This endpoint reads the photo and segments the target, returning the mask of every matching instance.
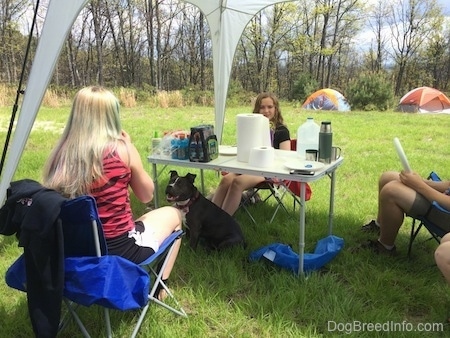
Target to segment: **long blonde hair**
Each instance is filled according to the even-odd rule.
[[[71,198],[88,193],[93,182],[103,176],[103,158],[106,150],[115,151],[122,132],[119,113],[119,103],[116,97],[111,92],[100,86],[90,86],[80,90],[75,96],[68,120],[62,135],[47,161],[43,175],[44,186],[59,191],[65,196]]]

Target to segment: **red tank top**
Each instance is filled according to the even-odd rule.
[[[104,177],[94,182],[91,190],[91,194],[96,200],[100,219],[103,225],[104,233],[107,239],[116,237],[134,229],[134,222],[130,202],[128,187],[131,177],[131,170],[120,158],[116,152],[106,154],[103,160]]]

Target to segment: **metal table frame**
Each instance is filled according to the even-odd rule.
[[[158,155],[151,155],[147,158],[152,167],[153,180],[155,185],[154,198],[155,207],[158,207],[159,196],[158,191],[159,176],[164,169],[168,166],[173,166],[193,168],[200,170],[202,191],[204,191],[204,177],[203,170],[210,170],[230,172],[241,174],[245,174],[254,175],[283,180],[287,180],[310,183],[326,177],[330,177],[330,193],[328,223],[328,234],[332,234],[334,211],[334,200],[336,176],[335,171],[343,162],[343,157],[329,164],[316,171],[314,175],[310,176],[304,175],[291,175],[288,170],[283,164],[282,158],[285,151],[279,150],[275,150],[276,160],[272,166],[268,168],[258,168],[250,166],[248,163],[237,161],[237,156],[220,156],[216,159],[207,163],[199,162],[191,162],[187,160],[177,160]],[[305,215],[306,211],[305,194],[305,185],[301,185],[300,196],[301,205],[300,209],[299,230],[299,266],[298,275],[304,275],[304,262],[305,236]],[[163,169],[158,173],[157,165],[164,165]]]

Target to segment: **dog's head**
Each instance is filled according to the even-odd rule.
[[[176,202],[189,200],[191,198],[196,195],[197,189],[194,185],[194,181],[197,175],[189,173],[185,176],[179,176],[177,171],[170,171],[171,176],[168,184],[165,191],[166,195],[167,202]]]

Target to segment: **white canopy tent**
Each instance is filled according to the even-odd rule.
[[[6,191],[14,175],[47,87],[50,81],[62,47],[76,18],[89,0],[50,0],[46,16],[28,81],[23,101],[0,183],[0,200],[2,204],[6,197]],[[187,2],[197,6],[205,14],[211,32],[213,56],[214,90],[215,100],[215,131],[220,142],[222,134],[225,111],[225,106],[232,64],[237,44],[246,26],[253,16],[267,6],[286,1],[285,0],[187,0]]]

